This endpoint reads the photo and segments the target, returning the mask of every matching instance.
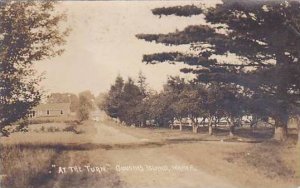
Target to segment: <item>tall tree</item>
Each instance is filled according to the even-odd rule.
[[[178,95],[177,97],[178,99],[174,102],[172,106],[174,109],[176,115],[179,116],[179,119],[185,118],[189,118],[190,121],[192,121],[193,132],[197,133],[198,127],[200,122],[198,122],[200,116],[201,117],[205,117],[205,110],[203,104],[204,99],[205,101],[206,95],[206,90],[198,84],[188,83],[186,83],[184,88],[182,90]]]
[[[81,122],[89,119],[90,111],[94,109],[94,102],[91,97],[93,95],[88,95],[86,94],[90,92],[81,92],[79,95],[79,106],[77,110],[77,117],[80,123]]]
[[[20,1],[2,0],[0,3],[0,113],[0,129],[2,133],[6,133],[3,129],[5,126],[25,116],[31,108],[39,103],[42,94],[38,88],[41,77],[37,76],[36,72],[33,68],[34,63],[43,59],[60,55],[64,50],[60,47],[65,43],[64,39],[68,32],[61,29],[59,25],[65,18],[65,14],[58,14],[55,10],[55,3],[52,1]]]
[[[106,113],[109,116],[113,118],[117,118],[120,116],[121,110],[121,97],[123,90],[124,84],[124,80],[119,74],[116,78],[115,83],[112,85],[111,86],[107,96],[106,97],[103,103],[102,108]]]
[[[223,106],[223,104],[226,99],[225,95],[223,94],[225,90],[225,87],[221,88],[221,86],[216,83],[210,83],[208,87],[207,88],[206,99],[204,102],[203,107],[205,110],[207,115],[208,121],[209,136],[213,134],[212,123],[213,125],[213,120],[215,120],[215,126],[220,119],[225,117],[225,114],[226,110]]]
[[[300,85],[300,68],[299,57],[300,53],[299,49],[300,45],[300,2],[292,0],[286,1],[281,0],[277,1],[269,1],[223,0],[222,3],[210,8],[199,7],[188,5],[189,6],[166,7],[153,9],[152,13],[159,16],[166,15],[189,16],[203,14],[206,24],[189,26],[184,29],[184,30],[166,34],[138,34],[137,38],[169,45],[173,45],[190,44],[194,52],[189,53],[173,52],[168,52],[146,55],[143,56],[143,61],[152,63],[165,62],[183,62],[191,66],[188,68],[181,69],[182,72],[196,74],[199,81],[207,83],[214,81],[220,84],[234,84],[237,89],[252,98],[250,105],[254,112],[259,112],[267,115],[275,120],[275,131],[274,138],[280,140],[285,140],[287,136],[287,122],[290,112],[291,105],[299,105]],[[226,57],[233,54],[240,62],[226,61]]]
[[[175,113],[173,108],[170,106],[174,103],[174,99],[173,96],[168,93],[164,91],[162,92],[153,94],[148,97],[146,101],[146,104],[148,116],[147,116],[151,122],[155,121],[156,126],[166,126],[170,123],[173,123],[175,117],[178,117]]]
[[[139,88],[141,93],[145,96],[147,95],[147,86],[148,86],[146,82],[146,78],[142,72],[140,71],[138,75],[137,84]]]
[[[82,95],[87,96],[85,97],[92,101],[96,100],[95,99],[95,97],[90,90],[84,90],[86,91],[82,91],[79,95]]]
[[[140,113],[140,110],[142,109],[136,108],[141,104],[144,97],[140,89],[134,82],[131,78],[127,78],[129,79],[125,82],[123,92],[121,96],[121,106],[124,108],[121,108],[121,112],[120,117],[119,115],[120,120],[125,122],[129,125],[133,124],[138,125],[142,124],[141,123],[139,118],[138,120],[137,117]]]
[[[101,93],[103,92],[99,93],[97,97],[95,98],[96,104],[99,109],[103,110],[105,103],[105,102],[108,97],[108,93]]]
[[[184,91],[186,87],[187,83],[184,79],[177,76],[174,77],[170,76],[167,81],[167,82],[164,86],[164,90],[162,91],[163,97],[160,102],[164,104],[165,108],[162,115],[165,116],[167,121],[171,121],[172,124],[173,122],[174,117],[179,123],[179,127],[181,131],[182,129],[182,123],[183,118],[187,118],[189,114],[189,106],[187,102],[188,101],[183,101],[187,98],[185,96],[181,95]]]

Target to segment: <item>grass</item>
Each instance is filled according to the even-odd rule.
[[[90,165],[93,161],[90,160],[89,153],[91,149],[98,149],[89,143],[89,139],[95,131],[93,126],[90,126],[91,122],[87,121],[80,125],[72,123],[53,123],[33,124],[29,125],[27,133],[16,132],[11,134],[9,138],[1,138],[0,151],[0,176],[1,174],[0,184],[0,188],[46,188],[61,187],[65,188],[82,187],[122,187],[122,183],[115,171],[110,170],[104,174],[93,174],[85,172],[74,174],[58,174],[58,171],[53,171],[52,163],[62,166],[83,165]],[[102,161],[102,159],[98,159],[97,163]]]
[[[31,131],[37,133],[43,132],[41,133],[52,132],[72,132],[76,134],[80,134],[85,133],[86,125],[87,124],[81,124],[83,125],[78,124],[75,122],[70,122],[66,123],[62,122],[53,122],[51,123],[32,124],[31,124],[27,127],[28,131]]]
[[[63,131],[62,129],[67,125],[71,126],[79,124],[78,123],[78,122],[74,116],[63,116],[61,117],[43,117],[31,118],[24,120],[20,120],[11,125],[12,126],[8,126],[5,128],[9,133],[20,132],[26,132],[30,131],[39,132],[58,132]],[[48,125],[46,126],[43,125]],[[51,125],[50,127],[48,126]]]
[[[2,177],[0,184],[0,188],[44,188],[61,187],[65,188],[82,187],[122,187],[122,183],[117,175],[115,171],[110,170],[102,174],[90,174],[86,172],[78,173],[57,174],[57,170],[53,170],[52,164],[61,165],[61,166],[84,165],[90,164],[89,157],[87,152],[81,152],[77,150],[72,150],[75,148],[65,148],[54,145],[52,147],[49,145],[44,147],[40,147],[35,144],[19,144],[17,145],[0,145],[1,152],[0,159],[0,170]]]
[[[194,134],[186,131],[182,132],[164,129],[151,130],[151,137],[165,138],[156,142],[152,142],[133,144],[97,144],[93,143],[89,140],[96,131],[94,126],[90,126],[93,122],[87,122],[80,125],[75,124],[59,123],[35,124],[29,126],[29,132],[25,133],[13,133],[9,139],[3,138],[0,145],[0,174],[5,175],[2,179],[0,186],[2,188],[34,188],[63,187],[61,188],[76,187],[122,187],[124,183],[120,179],[116,171],[111,170],[104,174],[89,174],[85,172],[76,174],[65,174],[49,173],[52,164],[65,166],[70,165],[80,165],[104,163],[106,159],[102,159],[102,152],[106,150],[120,150],[150,148],[154,147],[161,148],[161,146],[172,144],[185,143],[187,148],[189,143],[197,144],[195,143],[206,140],[207,137],[195,137],[201,134]],[[282,144],[275,142],[268,141],[257,144],[251,144],[250,149],[244,150],[231,150],[229,154],[223,159],[231,164],[235,163],[239,166],[244,166],[271,179],[279,178],[287,181],[296,177],[295,168],[296,158],[294,141]],[[109,123],[123,131],[128,131],[133,129],[126,127],[121,127],[114,123]],[[251,138],[262,138],[255,132],[251,132]],[[136,129],[146,135],[148,129]],[[92,157],[91,152],[99,154],[97,157]],[[222,136],[217,135],[214,139],[218,139]],[[216,150],[213,152],[224,152],[221,150]],[[244,136],[243,130],[240,131],[241,135]],[[82,130],[82,134],[75,133]],[[238,141],[236,137],[231,141]],[[265,133],[269,133],[268,128]]]
[[[267,177],[273,179],[283,179],[290,180],[294,178],[296,174],[296,170],[295,166],[297,162],[296,161],[296,151],[295,147],[297,147],[292,143],[282,143],[273,140],[267,141],[258,144],[254,144],[248,151],[242,152],[230,153],[228,157],[224,157],[226,161],[232,163],[243,163],[259,171]]]
[[[269,141],[263,143],[259,145],[254,145],[254,147],[250,150],[248,155],[245,156],[245,161],[246,159],[247,163],[253,166],[262,170],[266,176],[270,178],[274,178],[279,177],[288,179],[290,178],[294,178],[296,169],[293,168],[293,166],[289,166],[284,159],[288,157],[296,156],[295,153],[293,155],[289,154],[291,148],[290,148],[286,145],[289,143],[281,143],[274,141]],[[294,164],[296,164],[296,161],[294,161]]]
[[[52,123],[71,123],[77,120],[75,116],[63,116],[59,117],[55,116],[51,117],[51,116],[49,117],[43,117],[29,118],[26,120],[20,120],[15,123],[16,125],[25,123],[31,125],[31,124],[35,124]]]
[[[32,118],[28,119],[28,123],[30,124],[34,124],[49,123],[68,123],[72,122],[76,120],[76,118],[72,116],[64,116],[62,117],[42,117]]]
[[[45,184],[54,176],[48,172],[49,166],[53,160],[58,154],[54,149],[39,149],[33,150],[24,148],[17,145],[11,146],[0,146],[1,150],[0,161],[1,172],[4,176],[1,182],[1,187],[6,188],[4,187],[10,188],[33,187],[37,187],[40,185]]]

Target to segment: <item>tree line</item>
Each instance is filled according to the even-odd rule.
[[[181,100],[177,101],[171,110],[165,110],[171,106],[164,104],[176,98],[170,98],[171,94],[166,88],[162,92],[149,95],[142,89],[143,79],[136,83],[131,78],[126,81],[119,79],[118,84],[112,87],[107,100],[110,108],[104,108],[110,116],[116,117],[129,124],[145,124],[147,119],[156,120],[160,125],[175,117],[183,116],[179,109],[183,106],[187,106],[191,120],[199,112],[190,110],[194,106],[183,100],[188,97],[190,101],[204,88],[206,93],[213,92],[214,88],[225,97],[223,102],[213,105],[212,112],[217,108],[230,121],[232,125],[239,124],[241,114],[252,114],[258,117],[265,117],[275,119],[275,138],[284,141],[287,137],[287,127],[288,119],[293,116],[300,117],[300,62],[300,2],[295,0],[261,1],[229,1],[225,0],[212,7],[192,5],[154,8],[151,13],[162,19],[167,19],[169,15],[190,17],[196,15],[202,15],[204,22],[165,34],[136,34],[137,39],[169,45],[190,45],[191,52],[163,52],[143,55],[143,62],[154,64],[159,63],[185,63],[189,67],[181,69],[181,73],[194,73],[197,79],[192,83],[184,83],[184,91],[173,90]],[[59,14],[55,9],[55,1],[13,1],[5,0],[0,2],[0,130],[3,135],[7,134],[4,127],[26,116],[30,110],[40,102],[42,94],[39,84],[42,77],[36,74],[33,65],[37,61],[61,55],[69,30],[58,27],[66,19],[66,14]],[[208,98],[213,95],[209,94],[203,102],[196,101],[199,110],[210,103]],[[225,58],[232,55],[238,58],[238,62],[233,62]],[[215,119],[216,115],[201,115],[206,118]],[[187,89],[197,87],[197,91]],[[206,110],[204,114],[212,114]],[[130,107],[128,112],[125,106]],[[202,93],[202,97],[207,95]],[[134,115],[137,120],[133,120]]]
[[[264,116],[273,118],[275,122],[275,138],[279,140],[285,140],[287,137],[287,130],[288,119],[294,116],[299,118],[300,112],[300,65],[299,61],[300,55],[300,2],[295,0],[263,1],[230,1],[224,0],[215,6],[210,7],[203,5],[192,5],[156,8],[152,10],[152,14],[159,16],[160,19],[167,19],[169,15],[190,17],[196,15],[202,15],[204,19],[202,23],[188,26],[182,30],[164,34],[137,34],[136,37],[149,42],[154,42],[166,45],[190,45],[191,52],[163,52],[151,54],[147,54],[143,56],[143,61],[150,64],[163,63],[185,63],[189,67],[181,69],[181,72],[194,74],[197,78],[198,82],[208,85],[214,82],[225,87],[229,86],[237,91],[234,93],[244,93],[248,102],[242,102],[249,109],[258,116]],[[238,61],[233,61],[227,56],[235,56]]]
[[[136,82],[132,78],[128,78],[125,82],[121,76],[117,76],[103,102],[99,105],[110,117],[115,118],[127,125],[144,126],[154,125],[160,127],[174,127],[177,122],[181,131],[184,122],[187,118],[189,120],[194,132],[198,131],[199,126],[208,126],[209,134],[213,135],[213,125],[217,126],[221,120],[226,122],[230,128],[230,135],[234,135],[234,128],[241,125],[243,116],[251,116],[253,114],[247,104],[249,98],[235,86],[230,84],[225,85],[221,85],[217,83],[204,84],[195,80],[188,81],[177,76],[168,78],[161,92],[152,91],[146,87],[146,78],[140,73]],[[255,116],[255,120],[259,119],[263,120],[264,117]]]

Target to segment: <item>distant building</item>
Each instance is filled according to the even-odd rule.
[[[41,104],[35,107],[30,111],[29,116],[30,117],[34,118],[37,117],[52,117],[65,116],[70,115],[70,103],[49,103],[45,104]]]
[[[105,112],[98,109],[95,110],[90,112],[90,118],[94,121],[98,121],[96,122],[104,120],[107,116],[106,116]]]

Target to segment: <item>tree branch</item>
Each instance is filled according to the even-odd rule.
[[[287,26],[289,30],[295,34],[297,38],[300,38],[300,33],[295,27],[290,24],[287,25]]]

